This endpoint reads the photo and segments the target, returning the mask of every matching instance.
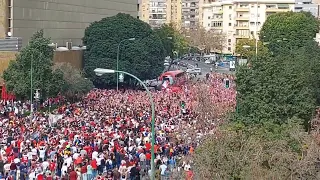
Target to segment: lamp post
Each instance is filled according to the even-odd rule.
[[[122,42],[127,41],[133,41],[136,39],[134,38],[130,38],[128,39],[124,39],[119,42],[117,52],[117,67],[116,68],[118,69],[116,69],[118,72],[119,68],[119,60],[120,46]],[[119,73],[117,72],[117,82],[116,80],[117,86],[117,92],[119,88]]]
[[[109,69],[97,68],[93,71],[95,72],[97,76],[102,76],[100,75],[107,74],[122,73],[130,76],[137,80],[145,89],[149,98],[149,99],[151,106],[152,113],[151,130],[152,141],[151,154],[151,179],[154,180],[155,178],[155,166],[154,162],[155,156],[154,152],[155,140],[155,106],[152,95],[148,88],[147,87],[144,82],[134,75],[130,73],[123,71]]]
[[[30,73],[30,104],[31,102],[30,110],[30,115],[32,120],[33,116],[33,58],[34,60],[33,52],[30,53],[32,53],[31,56]],[[69,51],[68,49],[64,50],[66,49],[59,50],[57,44],[58,43],[50,43],[52,44],[47,44],[48,47],[54,48],[54,51]],[[36,52],[39,53],[39,57],[37,58],[41,58],[43,55],[44,54],[40,51]],[[27,44],[30,45],[30,43]]]

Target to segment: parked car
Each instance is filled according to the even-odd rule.
[[[201,69],[202,68],[194,68],[193,71],[195,74],[201,75],[202,74]]]
[[[209,59],[204,62],[207,64],[211,64],[211,60]]]

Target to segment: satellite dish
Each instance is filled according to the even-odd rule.
[[[11,34],[13,33],[9,32],[7,33],[8,37],[11,37],[13,35]]]

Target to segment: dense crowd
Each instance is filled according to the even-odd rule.
[[[0,140],[1,144],[0,165],[0,179],[45,179],[49,180],[54,179],[87,180],[98,179],[133,180],[146,179],[150,178],[151,144],[151,108],[146,91],[124,90],[119,91],[94,89],[89,93],[78,103],[65,103],[57,109],[49,116],[45,114],[35,112],[32,117],[23,115],[22,109],[28,109],[27,105],[20,102],[2,102],[0,112],[5,112],[0,118]],[[186,179],[193,179],[192,162],[182,158],[192,154],[203,136],[213,130],[214,126],[204,131],[201,126],[193,126],[201,123],[197,111],[198,104],[197,99],[197,89],[200,83],[205,83],[210,90],[208,94],[217,110],[217,116],[223,116],[225,112],[235,108],[235,91],[231,82],[231,88],[225,88],[224,78],[232,79],[226,75],[212,74],[205,82],[187,82],[178,92],[162,91],[156,91],[152,92],[153,97],[156,104],[155,131],[155,153],[156,175],[158,179],[165,179],[180,173],[171,172],[185,172]],[[192,130],[196,133],[196,138],[189,136]]]

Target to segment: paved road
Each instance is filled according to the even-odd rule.
[[[212,67],[214,72],[215,70],[215,69],[213,65],[211,64],[207,64],[203,62],[194,61],[190,60],[181,60],[181,62],[184,62],[194,66],[196,66],[197,63],[198,65],[198,67],[201,68],[202,72],[202,74],[206,74],[206,73],[210,72],[210,68]],[[231,70],[230,72],[228,67],[218,67],[218,70],[217,68],[216,72],[221,73],[229,74],[233,74],[236,72],[232,71]]]

